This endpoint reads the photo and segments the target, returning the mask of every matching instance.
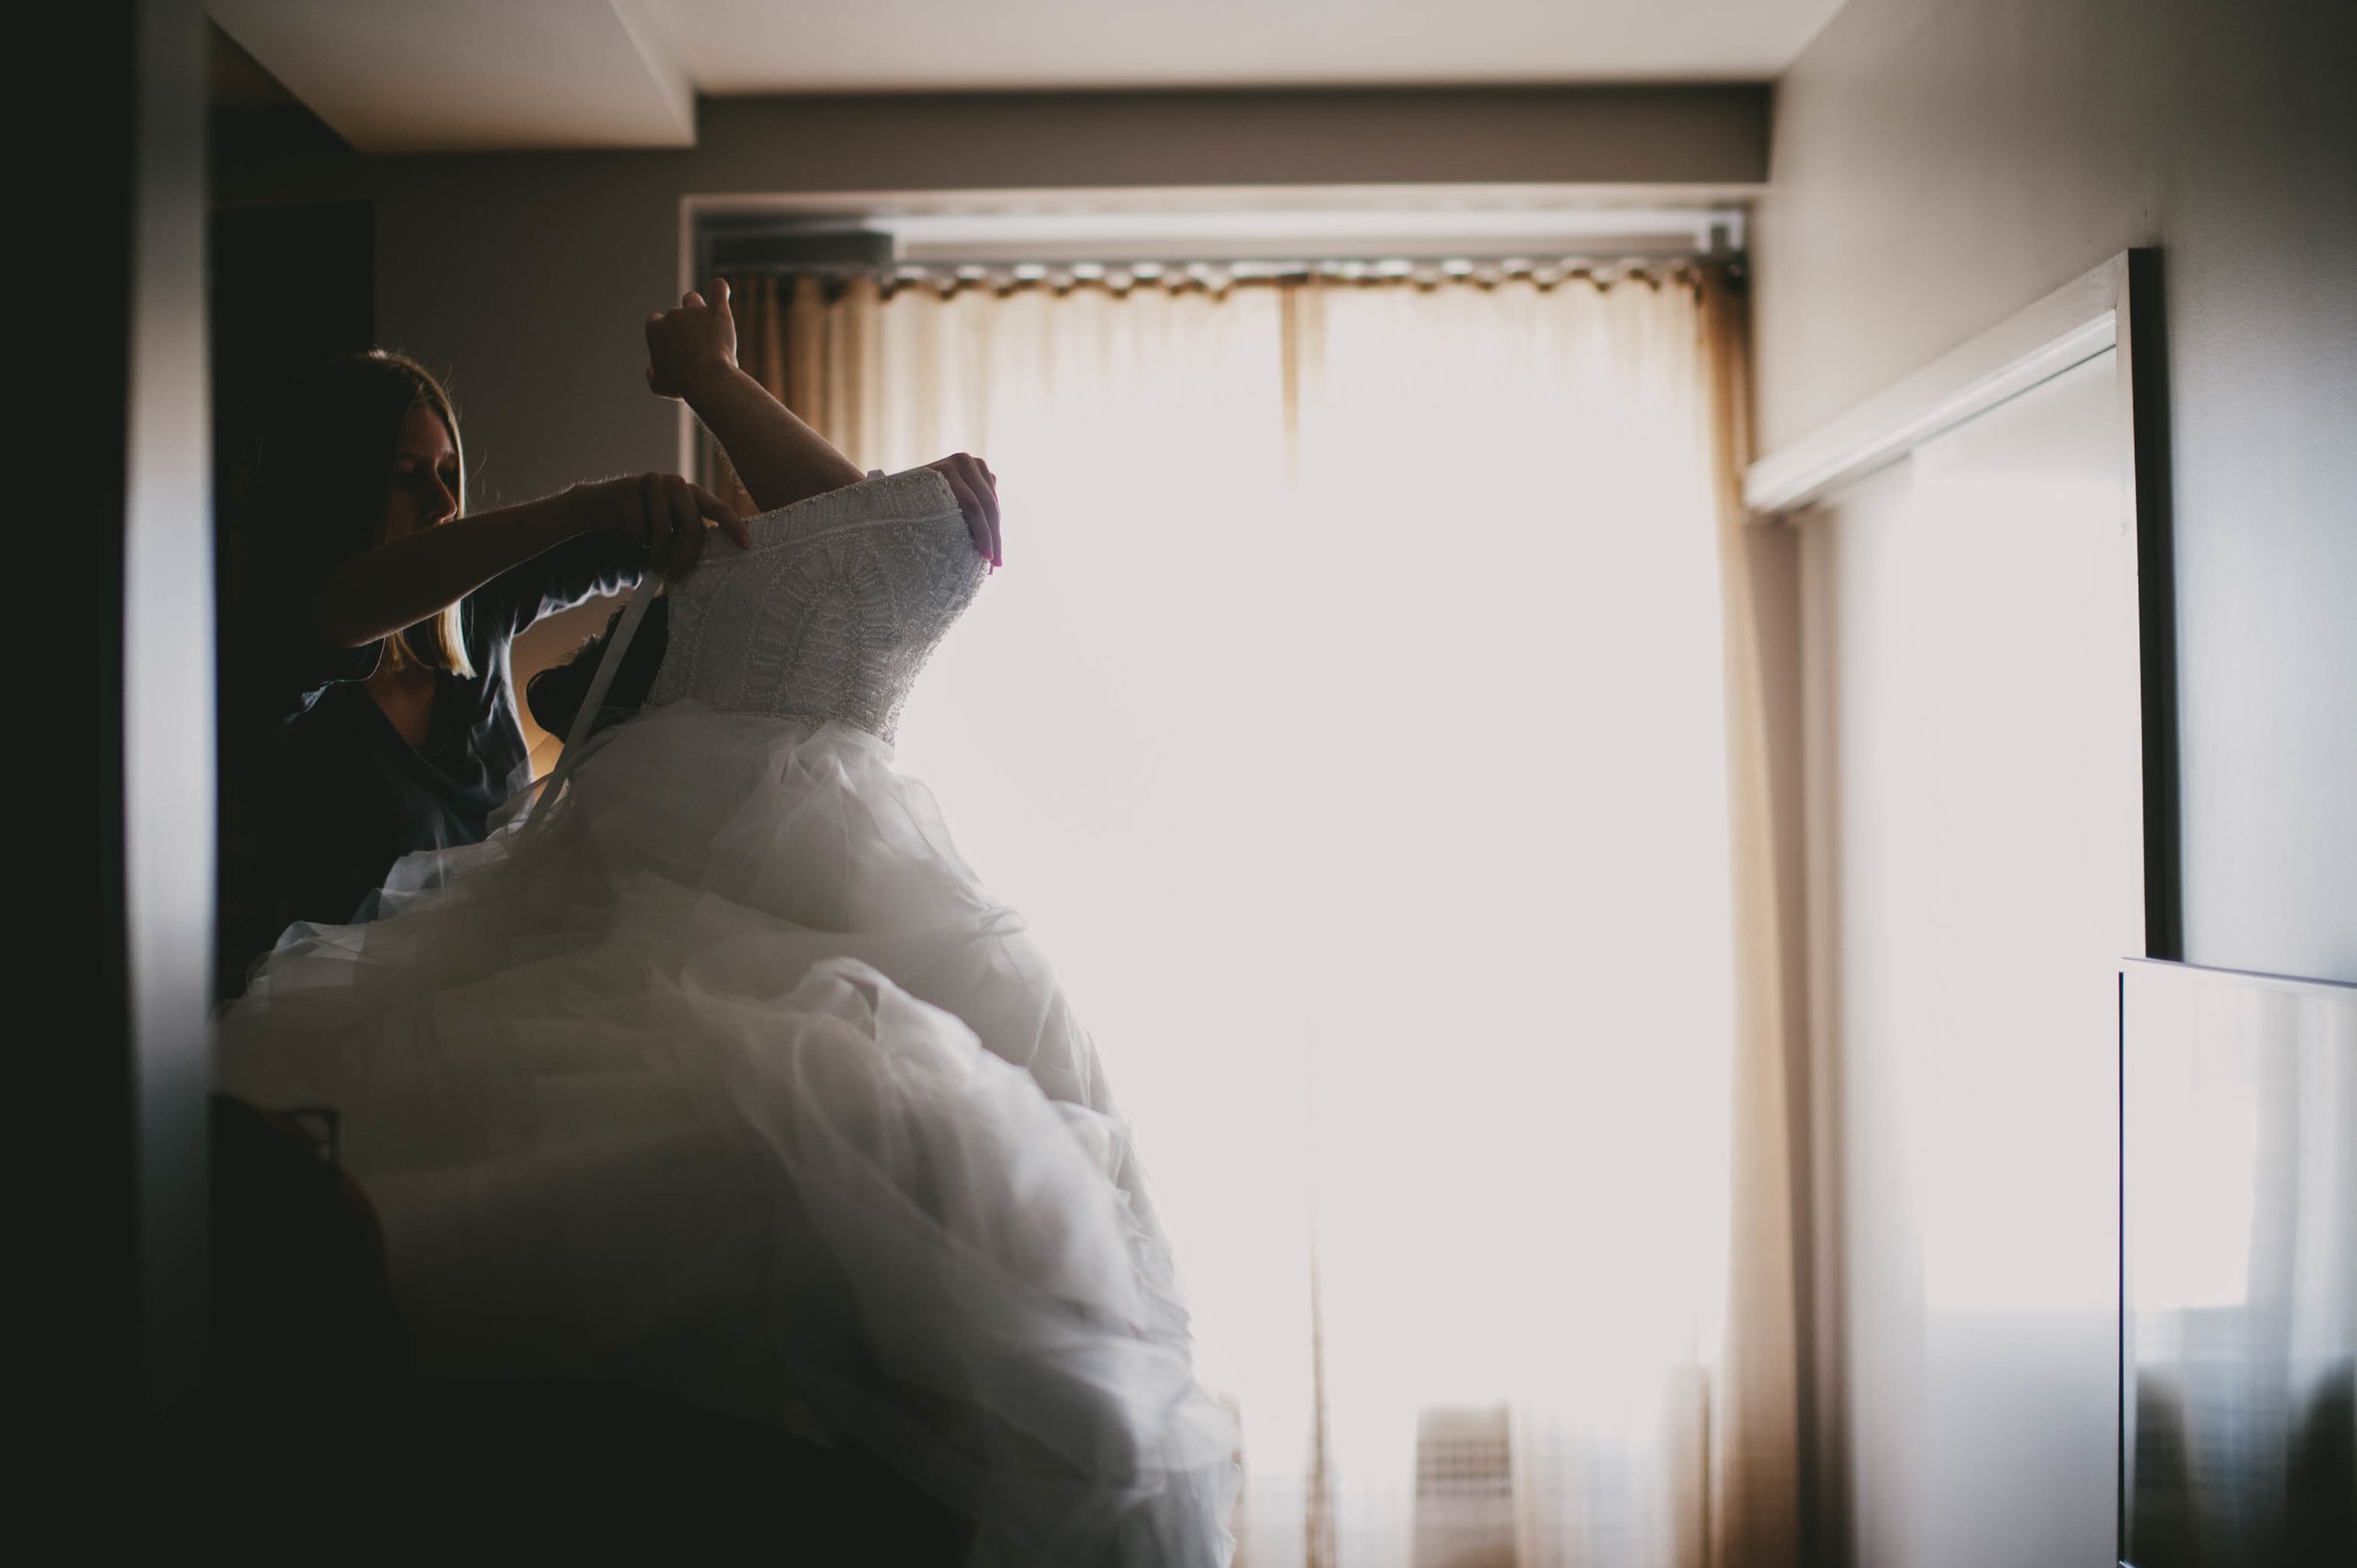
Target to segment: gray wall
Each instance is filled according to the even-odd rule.
[[[2341,0],[1853,0],[1776,88],[1770,190],[1755,226],[1756,371],[1761,445],[1770,451],[2127,246],[2164,247],[2172,390],[2186,957],[2200,963],[2357,981],[2357,289],[2350,285],[2357,246],[2357,8]]]

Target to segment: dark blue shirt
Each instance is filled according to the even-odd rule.
[[[609,532],[577,537],[513,569],[466,597],[461,615],[473,677],[440,670],[426,736],[412,747],[363,686],[382,657],[382,643],[343,650],[321,639],[308,623],[308,593],[278,593],[225,628],[222,718],[228,786],[245,824],[250,866],[224,865],[224,969],[240,974],[289,921],[349,922],[404,853],[480,842],[494,810],[530,782],[529,754],[517,713],[509,658],[513,638],[541,618],[635,585],[643,572],[644,552],[623,534]]]

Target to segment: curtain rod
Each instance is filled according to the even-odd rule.
[[[1351,283],[1532,280],[1543,286],[1574,278],[1607,283],[1622,276],[1657,281],[1707,267],[1722,268],[1740,278],[1746,253],[1725,251],[1672,255],[1300,260],[1135,260],[1098,262],[959,262],[951,260],[887,264],[827,260],[718,261],[712,271],[741,276],[811,276],[829,288],[865,277],[888,290],[904,287],[1108,287],[1117,289],[1137,286],[1227,288],[1232,285],[1317,279]]]

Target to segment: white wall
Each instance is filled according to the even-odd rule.
[[[2173,426],[2186,955],[2192,962],[2357,980],[2357,8],[2338,0],[1852,0],[1777,87],[1769,190],[1754,232],[1757,391],[1762,448],[1787,441],[2125,247],[2152,243],[2165,249]]]

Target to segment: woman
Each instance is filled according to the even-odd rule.
[[[724,287],[648,322],[651,388],[687,401],[723,443],[763,514],[668,594],[668,642],[640,712],[585,743],[565,789],[480,845],[400,868],[382,920],[291,933],[223,1026],[223,1086],[263,1109],[328,1104],[342,1112],[345,1162],[382,1216],[391,1284],[420,1370],[441,1377],[619,1378],[716,1412],[864,1449],[971,1523],[969,1563],[1218,1567],[1233,1546],[1223,1522],[1236,1485],[1233,1422],[1197,1382],[1171,1255],[1093,1044],[1019,916],[989,897],[955,851],[929,792],[892,768],[895,718],[921,667],[999,557],[995,528],[970,530],[945,474],[927,469],[868,481],[737,369]],[[846,482],[808,500],[795,493],[812,472]]]
[[[456,413],[443,388],[414,359],[381,350],[325,362],[294,386],[259,457],[257,507],[249,526],[246,590],[225,627],[222,701],[233,844],[224,858],[223,989],[234,994],[247,964],[289,923],[353,920],[402,855],[481,842],[493,811],[529,782],[529,761],[510,684],[510,644],[538,619],[637,583],[648,569],[677,579],[692,569],[715,528],[741,546],[749,536],[724,501],[673,474],[648,473],[586,483],[542,500],[468,516],[466,466]],[[832,454],[806,454],[768,480],[804,495],[848,482]],[[948,476],[979,530],[988,528],[979,470],[966,459]]]

